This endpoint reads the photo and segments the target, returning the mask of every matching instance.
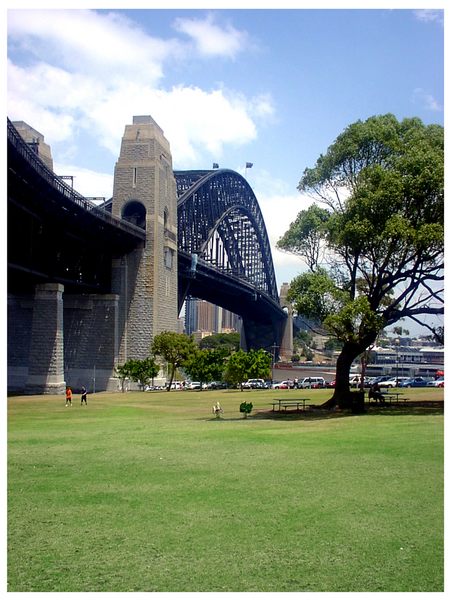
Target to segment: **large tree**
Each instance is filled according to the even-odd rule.
[[[443,313],[444,245],[444,143],[443,128],[438,125],[425,125],[417,118],[405,119],[400,122],[391,114],[373,117],[350,125],[318,159],[315,168],[306,168],[297,189],[310,195],[317,203],[301,213],[278,243],[279,248],[298,254],[306,260],[308,270],[291,283],[288,297],[300,314],[317,319],[343,345],[337,363],[335,392],[328,405],[347,405],[350,400],[349,387],[349,373],[352,362],[372,344],[383,328],[408,318],[419,323],[421,315],[438,315]]]
[[[165,331],[155,336],[151,348],[152,353],[157,356],[161,356],[166,361],[170,367],[170,379],[167,385],[167,391],[170,391],[176,369],[196,353],[197,347],[192,337],[187,335],[169,331]]]

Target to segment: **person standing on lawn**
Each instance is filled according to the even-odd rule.
[[[84,385],[81,390],[81,404],[82,406],[84,402],[86,406],[87,404],[87,391]]]
[[[68,387],[70,386],[66,387],[66,407],[68,406],[72,406],[72,391],[70,387]]]

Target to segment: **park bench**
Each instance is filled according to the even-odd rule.
[[[279,399],[272,402],[272,410],[275,411],[277,406],[279,413],[283,408],[285,413],[288,410],[286,409],[294,407],[297,412],[301,410],[305,411],[306,405],[306,398],[302,398],[295,400]]]
[[[369,403],[373,400],[378,403],[379,402],[384,403],[389,402],[387,403],[397,402],[401,401],[406,402],[407,399],[402,392],[394,392],[389,388],[383,388],[387,390],[385,392],[381,391],[383,398],[380,400],[370,396],[369,393]]]

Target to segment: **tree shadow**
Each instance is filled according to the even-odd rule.
[[[385,403],[381,404],[375,403],[366,403],[363,412],[354,412],[346,409],[342,410],[337,408],[333,409],[327,409],[314,405],[309,405],[305,409],[300,411],[292,410],[285,411],[259,410],[249,418],[258,419],[279,420],[286,421],[301,420],[305,421],[314,420],[346,418],[350,417],[375,415],[394,416],[406,415],[417,416],[440,414],[444,414],[444,401],[434,401],[414,402]]]

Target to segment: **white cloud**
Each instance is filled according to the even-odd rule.
[[[444,11],[437,9],[421,9],[413,11],[417,20],[424,22],[438,22],[442,24],[444,23]]]
[[[421,88],[416,88],[413,93],[413,103],[420,103],[424,109],[436,112],[441,111],[442,107],[440,103],[430,94]]]
[[[174,38],[165,40],[151,37],[128,19],[113,13],[99,13],[89,10],[11,10],[9,14],[8,25],[10,56],[8,64],[8,116],[14,120],[24,120],[42,132],[49,144],[64,143],[64,160],[75,160],[77,145],[82,136],[107,149],[116,159],[124,125],[131,122],[133,115],[151,114],[163,129],[170,142],[175,166],[181,168],[196,166],[202,160],[220,160],[225,145],[241,146],[257,138],[257,121],[270,118],[274,110],[270,96],[264,94],[254,97],[247,97],[218,85],[216,89],[205,90],[199,87],[183,85],[165,88],[163,84],[166,66],[174,59],[189,61],[193,54],[191,44]],[[178,20],[178,27],[197,40],[198,50],[207,55],[235,56],[246,47],[247,35],[228,24],[223,28],[210,16],[202,20]],[[199,35],[206,45],[201,48]]]
[[[73,186],[76,191],[86,197],[101,197],[108,199],[112,197],[113,191],[113,174],[108,174],[96,172],[88,169],[83,169],[75,165],[67,163],[61,163],[54,161],[54,170],[57,175],[69,175],[74,177]]]
[[[307,267],[300,257],[282,251],[276,248],[276,243],[284,234],[289,228],[291,223],[295,221],[300,211],[305,210],[313,203],[312,199],[304,195],[295,192],[291,194],[274,192],[269,193],[263,188],[256,188],[255,193],[265,221],[267,232],[272,250],[272,254],[275,271],[283,277],[285,281],[294,277]],[[278,182],[275,182],[274,188],[278,188]]]
[[[198,52],[203,56],[210,57],[221,57],[235,58],[237,54],[246,49],[249,43],[248,33],[237,30],[231,25],[221,26],[216,24],[213,14],[209,14],[203,19],[188,19],[180,18],[176,19],[173,25],[178,32],[184,33],[192,39]]]
[[[40,61],[45,60],[75,74],[79,70],[85,74],[88,79],[100,76],[105,79],[125,73],[132,79],[136,76],[146,79],[148,85],[154,85],[162,78],[162,65],[165,60],[182,52],[181,44],[174,40],[162,40],[150,37],[132,22],[116,13],[101,14],[88,10],[35,10],[17,11],[11,10],[8,16],[8,34],[13,45],[26,51],[28,55]]]

